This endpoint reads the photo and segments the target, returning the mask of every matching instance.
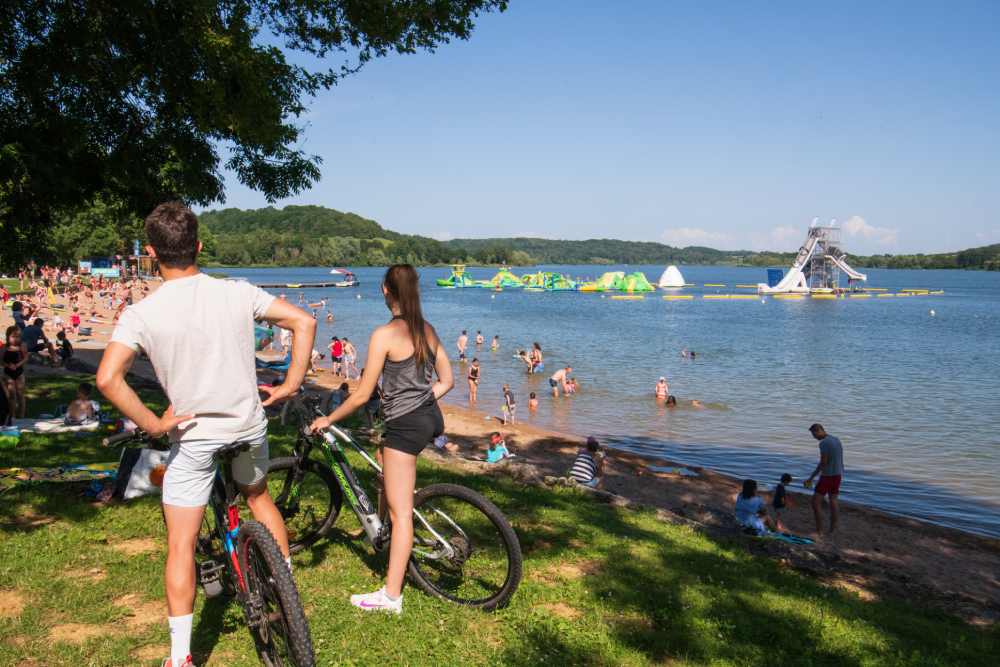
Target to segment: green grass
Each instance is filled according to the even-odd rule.
[[[419,483],[460,482],[485,493],[507,513],[518,532],[525,555],[525,580],[509,608],[489,615],[438,601],[408,587],[403,617],[363,615],[349,607],[347,596],[379,587],[385,561],[348,535],[358,528],[353,516],[343,513],[331,538],[295,559],[295,574],[307,611],[320,664],[453,665],[634,665],[657,664],[726,665],[969,665],[994,663],[1000,649],[1000,631],[975,629],[952,617],[920,608],[918,600],[867,602],[745,553],[738,544],[713,540],[691,529],[662,523],[651,512],[627,510],[593,502],[574,489],[550,490],[456,472],[422,462]],[[79,484],[21,487],[0,497],[0,592],[17,591],[25,605],[19,617],[0,618],[0,665],[156,665],[168,647],[164,620],[141,625],[114,601],[132,593],[131,605],[156,611],[162,599],[163,528],[156,499],[99,507],[81,498]],[[194,642],[197,664],[237,666],[259,664],[237,606],[198,597]],[[0,466],[108,461],[116,457],[98,446],[96,438],[24,436],[20,450],[0,450]],[[32,381],[31,410],[66,401],[72,392],[72,378]],[[107,632],[78,645],[50,638],[52,630],[69,623],[88,624]],[[130,556],[114,548],[124,540],[155,539],[157,551]],[[293,434],[278,427],[271,442],[276,454],[287,451]],[[97,571],[107,575],[97,581],[86,578]]]

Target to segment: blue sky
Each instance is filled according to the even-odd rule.
[[[715,247],[790,250],[799,245],[812,218],[841,221],[848,250],[856,253],[940,251],[1000,241],[1000,2],[907,3],[568,2],[513,0],[507,13],[482,16],[470,41],[443,46],[437,53],[390,57],[376,62],[311,102],[304,150],[324,157],[323,178],[310,190],[276,205],[311,203],[357,212],[395,230],[440,238],[526,235],[559,238],[609,237]],[[227,176],[227,207],[256,208],[268,203]]]

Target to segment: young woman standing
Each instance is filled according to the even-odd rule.
[[[443,431],[444,423],[437,401],[453,388],[453,376],[450,362],[434,328],[423,319],[420,303],[418,276],[411,264],[389,266],[383,281],[382,289],[386,304],[392,315],[391,321],[373,331],[369,342],[366,366],[357,390],[339,407],[326,417],[317,418],[310,426],[313,431],[323,429],[354,413],[369,400],[381,375],[385,431],[378,455],[383,471],[385,494],[392,526],[389,561],[385,585],[376,592],[351,596],[351,603],[361,609],[402,613],[402,588],[413,541],[412,517],[417,455]]]

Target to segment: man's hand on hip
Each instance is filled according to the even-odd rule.
[[[147,429],[147,434],[152,437],[158,437],[168,433],[178,426],[182,423],[193,419],[197,416],[192,414],[186,415],[175,415],[174,410],[171,404],[160,418],[159,417],[152,427]]]

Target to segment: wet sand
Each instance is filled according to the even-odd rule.
[[[935,606],[981,626],[1000,621],[1000,540],[884,513],[866,506],[841,502],[841,525],[836,536],[821,536],[815,545],[802,546],[741,535],[732,518],[733,503],[741,482],[704,468],[680,465],[667,460],[613,450],[608,452],[602,491],[593,494],[598,501],[655,508],[662,520],[684,523],[768,557],[868,599],[889,596]],[[498,420],[477,410],[442,402],[448,438],[460,447],[456,455],[443,455],[429,448],[424,457],[471,474],[508,475],[525,482],[543,484],[566,475],[583,437],[548,430],[531,425],[501,426]],[[93,336],[73,342],[84,368],[95,369],[112,329],[110,314],[100,308],[98,317],[108,323],[95,324]],[[793,533],[812,536],[815,529],[808,492],[798,486],[801,493],[791,490],[793,506],[785,511],[784,522]],[[516,459],[492,465],[481,462],[490,431],[501,430]],[[326,369],[307,379],[307,387],[317,390],[338,386],[342,380]],[[131,372],[147,381],[154,379],[149,363],[138,359]],[[65,371],[28,365],[28,384],[33,374]],[[11,322],[9,308],[0,319],[4,327]],[[650,466],[669,468],[668,472],[653,471]],[[51,312],[41,316],[51,321]],[[851,484],[849,474],[843,484]]]

